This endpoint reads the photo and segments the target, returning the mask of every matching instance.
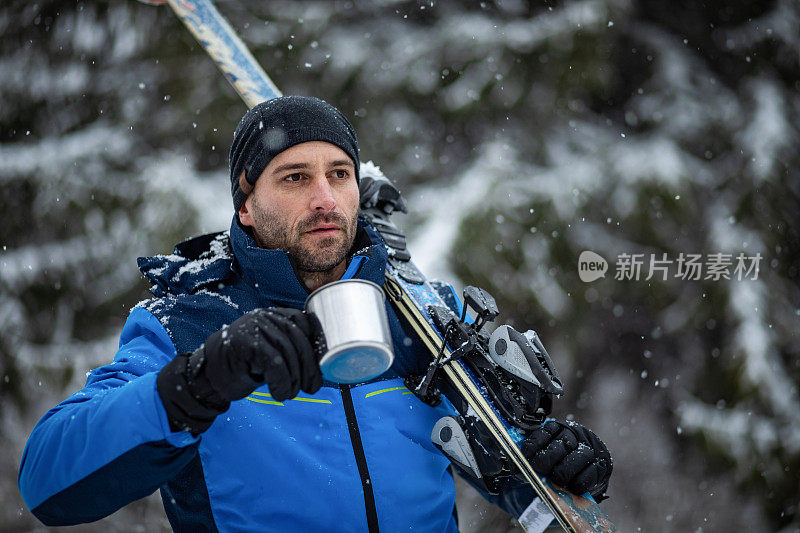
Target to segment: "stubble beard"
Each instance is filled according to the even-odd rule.
[[[354,242],[357,225],[357,214],[350,220],[339,212],[317,213],[304,219],[295,227],[290,226],[278,216],[263,208],[254,197],[251,205],[254,222],[253,235],[256,242],[261,248],[282,249],[289,253],[297,269],[304,272],[315,273],[329,272],[344,261]],[[315,239],[316,245],[310,245],[311,238],[305,233],[322,223],[330,223],[338,225],[342,230],[341,234]]]

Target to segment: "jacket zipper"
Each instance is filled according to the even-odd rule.
[[[341,392],[352,445],[360,476],[364,495],[366,514],[369,533],[379,533],[377,513],[373,491],[356,417],[349,385],[341,385]]]

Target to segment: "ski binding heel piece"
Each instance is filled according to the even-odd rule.
[[[512,473],[512,467],[506,455],[490,438],[490,433],[486,425],[473,414],[460,417],[449,415],[438,420],[431,433],[431,440],[445,455],[452,462],[475,480],[478,485],[491,494],[498,494],[509,479]]]
[[[432,442],[439,447],[444,454],[453,462],[477,479],[481,479],[482,475],[475,456],[469,443],[467,436],[456,418],[452,416],[446,416],[437,421],[433,428],[431,435]]]
[[[517,331],[512,326],[504,325],[497,328],[490,337],[488,345],[490,359],[507,372],[542,389],[547,393],[559,396],[563,394],[563,388],[562,383],[549,355],[543,346],[536,332],[529,330],[523,334]]]

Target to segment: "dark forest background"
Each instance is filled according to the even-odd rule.
[[[605,509],[623,531],[800,531],[800,315],[798,210],[800,195],[800,6],[793,0],[752,2],[623,0],[571,1],[269,1],[220,0],[216,3],[284,93],[312,94],[334,103],[349,116],[359,133],[363,160],[374,160],[408,197],[411,213],[399,221],[409,234],[411,251],[427,275],[485,287],[499,300],[503,321],[538,330],[566,382],[567,395],[557,403],[555,414],[591,426],[610,446],[616,465]],[[0,530],[44,530],[23,506],[15,481],[25,438],[44,411],[82,386],[86,371],[111,360],[128,309],[148,294],[134,262],[137,256],[168,252],[174,242],[197,233],[227,228],[231,216],[226,161],[233,128],[246,108],[170,10],[129,0],[87,2],[7,0],[0,9],[0,448]],[[684,279],[657,275],[645,280],[649,258],[677,260],[681,253],[762,255],[757,279]],[[157,495],[131,505],[85,531],[151,531],[168,528]],[[510,520],[460,484],[459,509],[463,531],[510,531]],[[606,278],[586,284],[578,278],[578,256],[588,249],[610,261]],[[615,261],[622,254],[645,254],[641,279],[615,280]]]

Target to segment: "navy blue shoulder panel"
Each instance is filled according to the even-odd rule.
[[[194,351],[205,341],[208,336],[254,308],[258,307],[258,302],[253,296],[235,287],[227,286],[220,290],[201,289],[193,294],[168,295],[140,303],[139,305],[156,316],[170,337],[178,353],[189,353]]]
[[[71,486],[52,496],[31,511],[40,521],[49,526],[59,526],[72,525],[98,520],[114,512],[126,504],[149,495],[155,491],[163,481],[165,472],[172,477],[182,470],[197,454],[198,443],[182,448],[178,448],[163,440],[142,444],[130,450]],[[143,465],[150,465],[156,468],[144,468]]]
[[[157,297],[168,295],[191,294],[204,287],[216,287],[221,283],[229,279],[232,275],[233,256],[228,231],[198,236],[175,245],[173,254],[138,258],[137,263],[141,272],[151,283],[151,292]]]

